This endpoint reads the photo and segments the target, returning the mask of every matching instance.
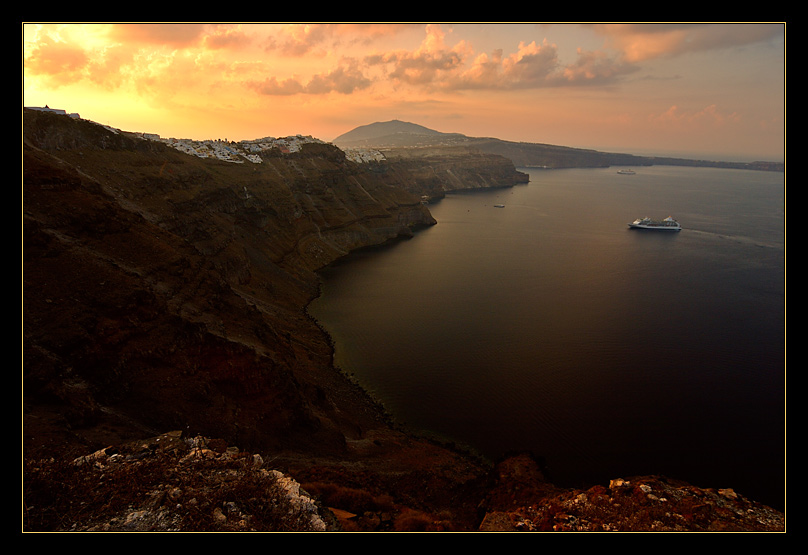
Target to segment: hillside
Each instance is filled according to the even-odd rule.
[[[496,467],[452,446],[439,444],[397,427],[365,391],[333,367],[331,340],[306,313],[305,306],[319,291],[317,270],[358,248],[404,239],[435,222],[420,196],[470,186],[509,186],[523,178],[506,159],[459,150],[447,157],[424,153],[379,164],[354,164],[337,147],[312,140],[291,151],[271,146],[249,164],[196,156],[165,144],[69,117],[25,110],[23,124],[23,411],[24,531],[106,530],[285,529],[275,521],[257,519],[282,495],[269,486],[277,470],[306,487],[331,530],[611,529],[783,530],[783,515],[731,493],[675,485],[682,498],[675,511],[648,497],[649,484],[673,484],[661,479],[596,486],[597,505],[576,502],[581,492],[559,490],[546,480],[532,457],[507,457]],[[646,507],[630,520],[607,507],[616,494]],[[590,511],[585,528],[567,518],[582,509]],[[511,526],[517,517],[539,524]]]

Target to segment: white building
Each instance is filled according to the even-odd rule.
[[[24,107],[27,109],[48,112],[57,114],[62,115],[66,115],[72,118],[76,119],[80,119],[79,113],[72,113],[68,114],[65,110],[61,109],[54,109],[50,108],[46,105],[45,107]]]

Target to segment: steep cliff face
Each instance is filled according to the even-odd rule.
[[[198,429],[252,447],[343,449],[346,436],[380,418],[361,393],[331,370],[329,341],[302,310],[319,288],[315,270],[358,247],[382,243],[434,222],[427,209],[413,195],[386,185],[373,174],[347,162],[337,148],[319,144],[294,156],[269,158],[261,164],[231,164],[184,155],[160,144],[115,134],[95,124],[43,113],[25,114],[23,214],[24,252],[24,376],[26,448],[33,450],[55,442],[66,447],[73,443],[93,445],[169,428]],[[346,398],[361,408],[355,412],[335,406]]]
[[[408,191],[415,195],[431,198],[442,198],[445,194],[453,191],[486,188],[507,187],[528,182],[529,176],[516,170],[509,159],[498,155],[484,153],[474,148],[459,146],[431,146],[427,147],[397,148],[382,149],[387,162],[379,167],[379,173],[385,182]]]

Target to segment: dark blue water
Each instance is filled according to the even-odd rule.
[[[545,458],[550,476],[559,485],[589,485],[636,474],[663,474],[704,487],[730,487],[750,498],[784,509],[785,424],[784,175],[776,173],[658,166],[638,169],[635,176],[616,175],[616,169],[530,170],[530,184],[507,189],[454,194],[429,207],[439,224],[393,246],[356,253],[323,272],[323,294],[309,309],[335,339],[337,365],[354,376],[402,422],[469,445],[494,459],[509,450],[528,449]],[[638,217],[662,218],[671,215],[685,228],[679,233],[630,230],[626,224]]]

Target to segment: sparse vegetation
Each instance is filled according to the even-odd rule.
[[[24,531],[317,531],[311,511],[296,503],[279,481],[277,474],[266,470],[250,455],[238,452],[221,454],[202,448],[182,447],[181,449],[155,450],[149,448],[98,455],[84,460],[70,461],[55,459],[25,462],[24,471]]]

